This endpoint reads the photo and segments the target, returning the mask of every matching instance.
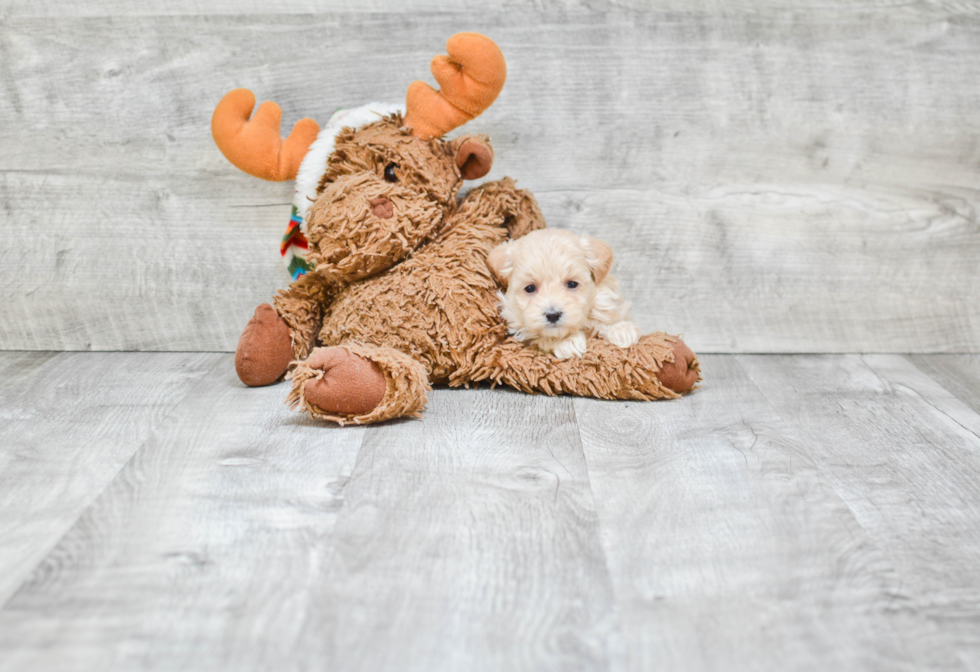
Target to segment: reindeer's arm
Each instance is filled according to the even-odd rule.
[[[488,221],[506,228],[511,239],[516,239],[534,230],[544,228],[546,225],[535,198],[530,192],[516,188],[513,178],[506,177],[497,181],[486,183],[470,191],[461,202],[457,216],[475,217]]]
[[[316,339],[321,327],[324,314],[336,294],[338,287],[313,271],[297,278],[287,289],[279,291],[273,301],[276,311],[289,328],[292,338],[294,359],[305,359],[316,344]]]
[[[265,303],[258,306],[242,333],[236,349],[235,362],[236,371],[241,381],[250,386],[261,386],[271,384],[283,378],[292,362],[306,358],[315,345],[325,310],[332,301],[337,287],[330,284],[313,272],[296,279],[289,288],[280,291],[274,299],[275,307]]]

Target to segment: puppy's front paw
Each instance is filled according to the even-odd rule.
[[[580,357],[586,353],[587,349],[587,342],[585,334],[581,332],[577,332],[563,340],[554,347],[553,354],[559,359],[567,359],[574,356]]]
[[[604,338],[621,349],[630,347],[639,341],[641,334],[639,329],[634,323],[626,321],[622,321],[610,326],[603,334]]]

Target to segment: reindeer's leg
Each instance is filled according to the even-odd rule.
[[[628,399],[645,400],[676,397],[692,388],[700,378],[699,364],[693,353],[680,339],[661,333],[644,335],[637,344],[628,348],[620,348],[602,339],[590,338],[585,356],[561,360],[511,339],[501,342],[476,367],[458,372],[450,383],[457,385],[470,381],[487,380],[508,385],[529,392],[543,392],[550,395],[569,394],[607,399]]]
[[[673,345],[673,360],[664,362],[660,365],[659,378],[662,385],[675,392],[682,393],[690,391],[700,379],[700,366],[696,356],[682,340],[678,339]]]
[[[322,319],[323,310],[329,301],[329,288],[322,279],[314,274],[308,274],[301,277],[287,289],[279,292],[275,299],[275,308],[268,304],[260,305],[242,333],[236,351],[235,364],[240,380],[248,386],[260,386],[272,384],[284,376],[292,360],[305,358],[314,344]]]
[[[430,389],[427,370],[422,363],[395,349],[370,345],[348,343],[343,345],[315,349],[307,360],[300,363],[292,373],[292,389],[287,401],[292,406],[306,410],[312,417],[341,423],[367,424],[405,416],[417,417],[427,402],[427,393]]]

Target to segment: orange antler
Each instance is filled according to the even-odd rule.
[[[226,94],[216,107],[212,119],[212,135],[219,149],[231,163],[248,174],[271,181],[282,181],[294,179],[304,156],[320,131],[319,125],[313,119],[305,118],[297,121],[287,139],[280,137],[281,109],[275,102],[264,102],[253,117],[248,119],[255,105],[255,96],[248,89],[237,89]]]
[[[501,91],[506,78],[506,63],[500,50],[492,40],[478,33],[457,33],[447,41],[447,55],[435,56],[431,63],[432,74],[441,86],[441,91],[436,91],[422,81],[412,82],[407,93],[407,112],[404,123],[418,137],[426,139],[440,136],[478,116],[491,105]]]

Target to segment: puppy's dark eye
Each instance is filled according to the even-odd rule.
[[[398,181],[395,171],[398,167],[398,165],[394,163],[389,163],[384,170],[384,179],[390,183],[394,183]]]
[[[528,285],[524,288],[525,292],[529,294],[533,294],[536,290],[536,286],[533,284],[529,284],[531,285]]]
[[[570,289],[574,289],[580,284],[576,281],[571,280],[566,282],[566,287]]]

